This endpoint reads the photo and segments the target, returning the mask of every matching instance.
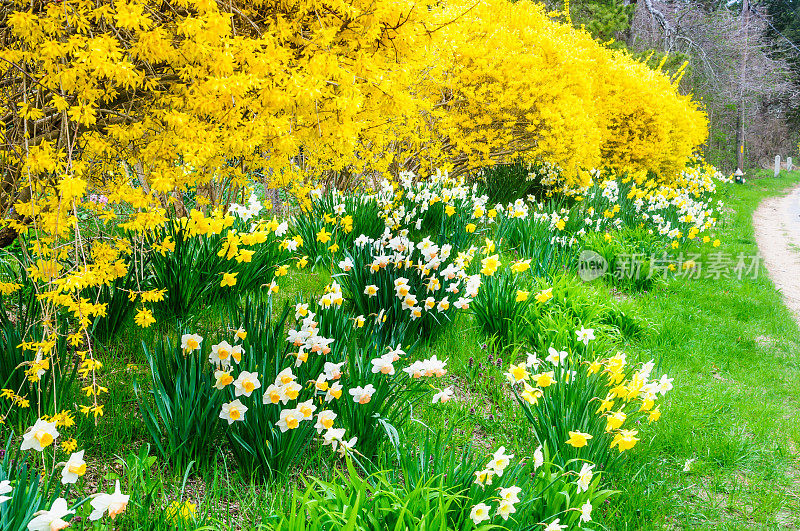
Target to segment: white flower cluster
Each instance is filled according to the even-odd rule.
[[[295,315],[296,319],[300,319],[300,329],[290,329],[287,334],[287,341],[297,348],[297,351],[291,354],[297,358],[295,366],[301,366],[308,358],[308,354],[313,353],[328,354],[331,350],[330,345],[336,340],[332,338],[326,338],[319,335],[319,323],[315,320],[316,314],[309,311],[307,303],[300,303],[295,306]],[[333,300],[338,300],[341,296],[341,291],[337,289],[332,296]]]
[[[255,194],[251,194],[249,198],[246,206],[234,203],[229,206],[229,211],[239,217],[242,221],[246,222],[253,218],[258,216],[263,208],[263,206]]]

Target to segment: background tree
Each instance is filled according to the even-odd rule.
[[[688,57],[690,65],[682,82],[683,90],[694,94],[702,100],[710,121],[710,135],[706,153],[711,162],[729,170],[736,168],[738,150],[737,131],[742,131],[746,140],[745,153],[750,164],[768,165],[776,153],[788,154],[795,151],[797,131],[791,120],[797,111],[800,92],[799,80],[793,73],[793,61],[798,57],[791,44],[775,37],[774,27],[767,4],[757,3],[748,5],[713,2],[643,0],[638,3],[632,26],[629,46],[637,51],[656,50]]]

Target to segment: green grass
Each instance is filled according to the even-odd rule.
[[[665,288],[634,299],[639,314],[655,324],[648,337],[628,347],[642,359],[655,358],[676,382],[661,421],[643,430],[643,443],[624,467],[611,472],[613,486],[623,491],[607,512],[607,526],[614,529],[718,529],[795,528],[800,526],[800,460],[797,451],[800,432],[796,422],[800,395],[800,331],[762,267],[757,278],[674,280]],[[718,234],[723,244],[714,251],[753,256],[757,251],[751,222],[752,214],[762,198],[773,195],[798,182],[800,176],[795,172],[789,177],[753,179],[745,185],[724,185],[720,195],[732,212],[721,221]],[[688,459],[695,459],[687,473],[682,470]]]
[[[620,466],[606,473],[607,486],[620,491],[593,514],[608,529],[763,529],[800,527],[800,471],[798,411],[800,407],[800,331],[762,268],[757,278],[672,280],[648,293],[621,294],[598,282],[586,285],[587,294],[598,302],[615,304],[648,325],[646,332],[635,337],[624,336],[617,346],[639,361],[656,360],[659,369],[675,379],[659,423],[639,426],[641,441]],[[147,384],[149,377],[140,342],[169,331],[154,327],[145,331],[130,323],[101,357],[105,364],[99,375],[109,392],[103,399],[107,410],[95,427],[93,420],[83,418],[73,432],[91,457],[89,482],[95,484],[121,474],[131,489],[138,480],[137,493],[152,490],[157,507],[182,497],[197,503],[211,529],[238,529],[268,517],[310,473],[328,478],[332,469],[342,465],[325,450],[313,446],[301,465],[281,480],[264,485],[247,482],[223,444],[217,450],[215,463],[203,470],[192,469],[184,485],[184,471],[159,471],[163,464],[142,467],[138,455],[147,449],[147,434],[141,422],[131,382],[134,377]],[[502,445],[519,457],[531,455],[536,442],[501,375],[511,360],[505,358],[498,369],[495,353],[470,316],[462,316],[431,345],[417,351],[416,356],[447,358],[449,373],[437,386],[454,385],[456,399],[440,406],[424,405],[414,412],[417,438],[426,432],[453,428],[452,446],[471,445],[484,454]],[[778,178],[753,179],[745,185],[723,185],[719,194],[728,209],[716,232],[723,245],[715,249],[705,246],[703,261],[712,252],[752,255],[757,251],[751,224],[752,212],[762,198],[774,195],[800,180],[800,172]],[[319,295],[331,276],[318,271],[292,271],[277,296],[278,304]],[[163,512],[131,512],[116,529],[163,528]],[[201,319],[204,327],[213,327],[219,318],[219,308],[208,308]],[[682,471],[691,458],[690,472]]]

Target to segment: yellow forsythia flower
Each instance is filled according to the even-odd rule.
[[[155,320],[152,313],[149,309],[142,308],[138,310],[138,311],[135,317],[135,321],[137,325],[143,328],[149,327]]]

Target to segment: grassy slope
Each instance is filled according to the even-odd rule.
[[[800,440],[800,428],[795,421],[800,397],[800,331],[762,268],[756,278],[673,280],[665,287],[632,297],[626,305],[651,325],[645,337],[623,346],[628,353],[643,362],[655,358],[663,372],[676,379],[662,420],[650,426],[639,426],[642,443],[623,467],[610,472],[609,479],[620,495],[605,506],[601,522],[610,529],[739,529],[800,527],[800,463],[796,446]],[[458,400],[448,404],[446,417],[437,409],[421,415],[431,427],[456,423],[463,438],[484,449],[504,444],[519,454],[530,454],[532,441],[513,402],[493,390],[501,371],[469,371],[466,360],[486,361],[487,354],[479,347],[483,340],[468,322],[461,322],[430,349],[441,358],[448,358]],[[800,172],[778,178],[756,179],[745,185],[721,186],[720,197],[728,207],[717,231],[723,245],[703,252],[703,262],[711,252],[751,256],[757,252],[751,222],[752,214],[762,198],[776,194],[800,180]],[[683,471],[686,461],[692,459],[688,472]],[[607,298],[600,289],[595,297]]]
[[[762,267],[758,278],[682,280],[672,281],[666,289],[636,298],[639,313],[652,322],[652,334],[630,347],[642,357],[660,359],[664,370],[676,380],[663,420],[644,432],[652,443],[643,445],[626,467],[613,475],[615,486],[624,492],[608,514],[608,526],[613,529],[665,528],[710,529],[797,528],[800,524],[800,462],[797,450],[800,431],[796,421],[800,396],[800,331]],[[762,198],[777,194],[800,180],[798,172],[780,178],[755,179],[743,186],[731,185],[722,188],[722,199],[731,210],[722,221],[719,233],[723,245],[716,250],[734,255],[757,253],[752,226],[752,214]],[[695,459],[688,473],[683,471],[686,460]]]
[[[800,440],[800,429],[793,421],[800,392],[800,372],[795,354],[799,351],[800,333],[764,272],[756,279],[673,281],[665,288],[635,297],[623,304],[653,324],[648,336],[624,346],[626,351],[645,361],[651,358],[661,361],[663,370],[675,378],[675,386],[661,422],[640,428],[642,442],[622,469],[615,470],[609,479],[622,493],[595,515],[610,529],[670,528],[749,529],[778,525],[800,527],[800,468],[795,447]],[[456,426],[456,443],[468,442],[485,451],[504,445],[519,456],[530,455],[534,447],[524,419],[501,385],[501,369],[469,369],[468,358],[486,364],[488,353],[482,347],[484,340],[469,319],[460,319],[424,355],[434,353],[449,360],[449,381],[456,389],[457,401],[415,412],[421,422],[432,428]],[[88,422],[80,422],[82,443],[94,442],[87,453],[105,456],[94,463],[107,470],[113,466],[112,455],[126,456],[148,438],[132,405],[137,401],[129,383],[133,374],[146,381],[146,367],[138,347],[145,332],[131,325],[112,348],[118,355],[103,357],[109,362],[103,372],[109,389],[106,414],[97,430]],[[218,467],[191,481],[186,494],[213,513],[219,527],[255,521],[269,513],[276,491],[285,493],[286,484],[262,487],[243,484],[222,458]],[[744,186],[729,185],[722,188],[723,199],[733,212],[722,222],[719,233],[723,243],[717,252],[753,254],[756,250],[750,219],[758,201],[798,181],[800,173],[788,178],[754,180]],[[326,280],[296,272],[281,295],[320,292]],[[289,483],[303,472],[324,475],[331,461],[316,451]],[[164,478],[162,499],[174,499],[179,495],[181,478]],[[594,283],[595,296],[608,299],[612,295]],[[687,459],[696,459],[689,473],[681,472]]]

